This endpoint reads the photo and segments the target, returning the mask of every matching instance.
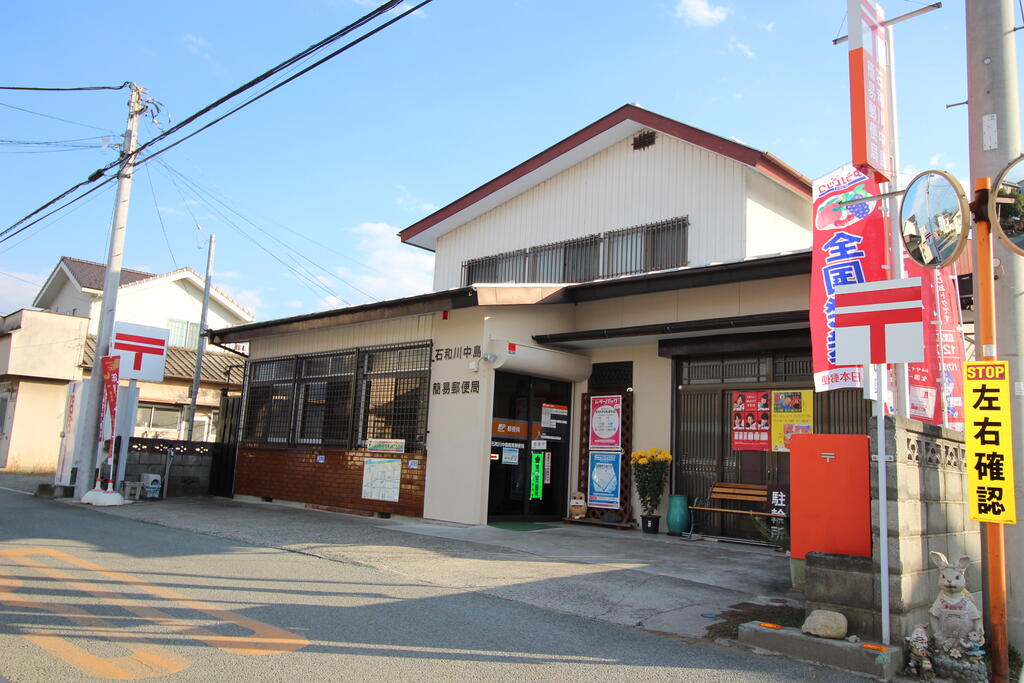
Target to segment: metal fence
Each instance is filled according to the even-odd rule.
[[[607,232],[596,235],[503,253],[466,261],[463,265],[463,284],[467,286],[474,283],[535,282],[550,283],[584,282],[602,278],[642,273],[683,266],[687,264],[687,239],[688,217],[680,217],[666,221]]]

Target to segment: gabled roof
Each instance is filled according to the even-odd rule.
[[[81,288],[102,290],[105,283],[106,265],[65,256],[61,258],[60,264],[64,266]],[[122,268],[120,275],[120,287],[155,275],[152,273]]]
[[[628,103],[614,111],[421,220],[399,232],[402,242],[433,251],[439,237],[537,185],[617,142],[641,131],[649,129],[683,140],[752,167],[789,189],[809,199],[811,195],[810,180],[772,155],[654,113]]]
[[[61,289],[65,281],[70,281],[82,291],[91,290],[90,294],[101,292],[105,284],[106,270],[105,264],[64,256],[60,260],[33,301],[33,305],[39,308],[48,308]],[[184,267],[167,273],[157,274],[136,270],[121,268],[119,289],[148,286],[160,282],[187,279],[201,290],[204,285],[202,277],[190,267]],[[255,317],[251,311],[227,295],[215,285],[211,285],[211,297],[242,320],[250,321]]]

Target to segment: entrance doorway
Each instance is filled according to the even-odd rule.
[[[569,413],[571,387],[569,383],[499,371],[495,373],[488,508],[488,519],[536,521],[563,519],[566,515],[569,444]]]

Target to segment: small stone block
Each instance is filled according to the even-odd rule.
[[[815,636],[831,639],[844,639],[847,634],[848,625],[846,617],[840,613],[835,611],[815,609],[809,614],[801,628],[802,632]]]

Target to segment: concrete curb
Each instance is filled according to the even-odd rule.
[[[903,669],[903,657],[902,648],[895,646],[885,646],[873,643],[851,643],[844,640],[832,640],[809,635],[795,628],[765,626],[758,622],[749,622],[739,626],[739,642],[745,645],[775,652],[800,660],[861,674],[881,681],[890,681]]]

